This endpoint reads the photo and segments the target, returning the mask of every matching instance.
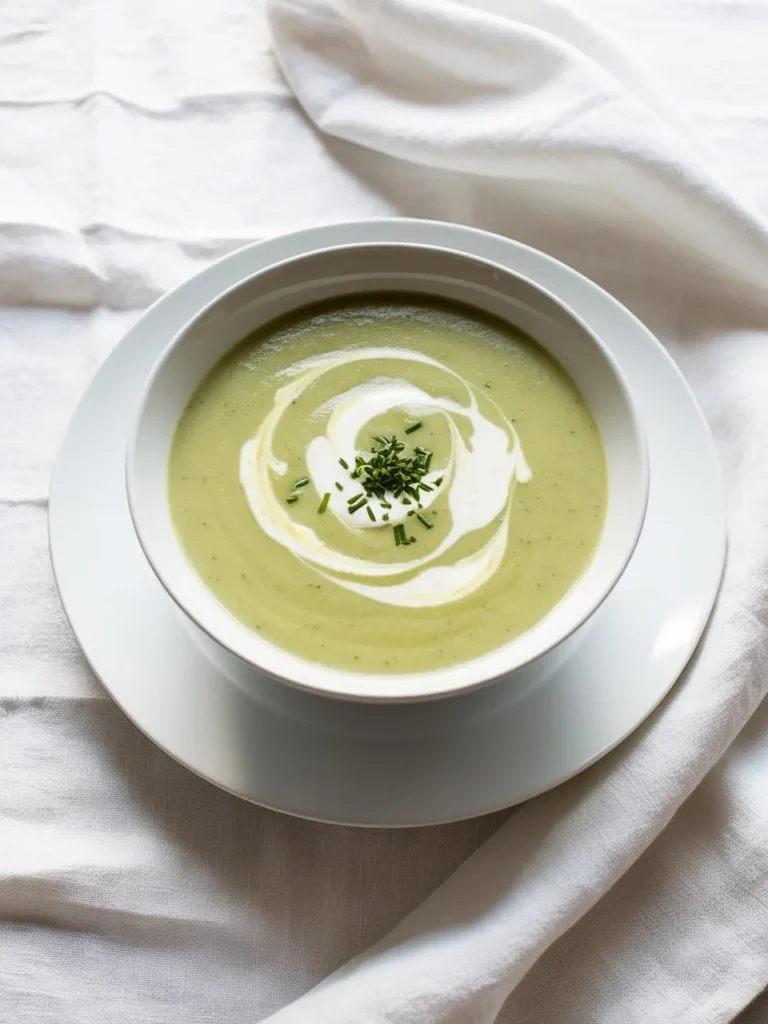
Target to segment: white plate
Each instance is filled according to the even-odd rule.
[[[550,788],[591,764],[635,729],[667,693],[692,653],[712,608],[725,560],[725,525],[719,465],[706,424],[682,376],[658,342],[624,307],[578,273],[539,252],[500,237],[449,224],[391,219],[314,228],[252,245],[221,260],[155,304],[140,319],[100,368],[73,418],[54,473],[50,499],[50,540],[53,564],[64,607],[90,665],[122,709],[156,744],[203,777],[252,801],[296,815],[355,825],[400,826],[444,822],[500,809]],[[565,301],[608,345],[628,379],[649,443],[651,491],[645,528],[635,554],[619,584],[592,622],[570,641],[569,649],[524,675],[472,694],[423,705],[391,706],[351,705],[295,691],[265,678],[258,687],[227,677],[204,653],[144,559],[130,521],[123,480],[126,435],[143,382],[160,351],[175,332],[215,295],[266,265],[316,248],[362,242],[404,241],[445,246],[497,262],[533,279]]]

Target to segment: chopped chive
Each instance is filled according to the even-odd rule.
[[[288,504],[292,504],[298,501],[298,495],[290,495],[286,500]]]
[[[434,486],[438,487],[442,484],[444,477],[442,476],[440,477],[434,481]]]
[[[396,547],[402,543],[400,532],[401,528],[399,524],[393,527],[393,533]]]
[[[343,460],[339,460],[348,470],[352,479],[358,480],[362,490],[347,500],[350,511],[355,511],[361,501],[365,503],[366,499],[377,499],[381,509],[392,509],[392,503],[386,499],[391,495],[406,505],[416,504],[421,508],[420,494],[435,489],[435,483],[427,484],[424,479],[430,467],[433,456],[431,450],[415,445],[411,454],[403,454],[407,446],[395,436],[373,435],[370,452],[354,455],[355,464],[352,468]],[[409,433],[422,426],[423,422],[419,421],[405,429]],[[409,543],[404,534],[400,543]],[[337,489],[344,490],[342,486],[337,483]],[[441,476],[439,483],[444,482]]]
[[[338,462],[345,470],[349,470],[349,465],[343,458],[339,458]]]
[[[308,477],[302,477],[297,480],[294,484],[294,488],[296,489],[305,487],[310,481]]]
[[[415,510],[411,509],[412,510],[408,510],[407,515],[408,516],[412,516],[415,514]]]
[[[348,511],[351,515],[368,504],[368,503],[366,498],[363,498],[359,501],[353,505],[348,506]]]
[[[342,484],[338,482],[335,482],[335,486],[338,491],[343,491],[343,489],[344,489]]]
[[[376,522],[376,517],[370,505],[367,505],[366,509],[368,516],[371,521]]]
[[[415,542],[416,540],[416,538],[412,536],[411,535],[408,539],[407,543],[409,543],[410,544]]]
[[[389,514],[387,513],[386,513],[382,516],[382,520],[385,522],[388,522],[390,518]]]
[[[428,529],[430,529],[433,527],[433,523],[425,516],[418,512],[417,516],[418,520]]]
[[[323,514],[327,507],[331,496],[330,492],[326,492],[323,497],[318,508],[318,513]]]

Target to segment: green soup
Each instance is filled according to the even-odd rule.
[[[199,386],[178,424],[169,461],[169,498],[174,524],[189,560],[210,589],[235,616],[265,638],[298,655],[335,667],[370,672],[415,672],[443,667],[483,654],[516,637],[547,615],[585,571],[599,542],[607,499],[606,467],[601,437],[587,404],[566,372],[535,342],[506,324],[463,306],[414,301],[412,296],[379,296],[309,308],[255,332],[216,365]]]

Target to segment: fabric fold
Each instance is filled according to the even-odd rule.
[[[455,175],[440,182],[445,213],[450,216],[452,190],[458,219],[470,192],[474,207],[493,206],[498,231],[514,235],[522,218],[526,240],[552,251],[551,238],[576,253],[575,265],[617,294],[637,295],[639,309],[651,306],[673,352],[686,336],[679,328],[689,303],[705,303],[714,289],[722,310],[742,310],[718,324],[717,346],[724,360],[726,344],[738,353],[741,317],[768,328],[763,281],[768,260],[768,235],[763,221],[722,183],[690,135],[633,73],[619,80],[612,46],[583,31],[573,13],[559,3],[399,0],[270,0],[269,11],[277,58],[299,101],[321,132],[403,163]],[[733,548],[724,591],[702,647],[673,695],[638,735],[585,775],[525,806],[435,894],[381,942],[273,1020],[435,1022],[493,1022],[508,997],[514,1014],[514,990],[545,951],[601,899],[655,839],[731,743],[766,691],[757,664],[766,629],[744,618],[768,569],[765,544],[751,550],[756,563],[746,566],[748,526],[732,508]],[[659,287],[648,267],[658,256],[684,287]],[[694,338],[712,330],[701,319],[692,330]],[[727,460],[737,437],[722,437]],[[695,374],[699,352],[686,351]],[[575,227],[581,234],[581,244],[568,237]],[[740,473],[741,487],[758,486]]]

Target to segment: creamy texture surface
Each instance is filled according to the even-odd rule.
[[[266,638],[301,655],[333,665],[365,671],[416,671],[454,663],[490,650],[527,629],[550,610],[583,572],[599,540],[606,498],[606,472],[601,440],[588,408],[569,377],[539,346],[507,325],[459,306],[415,303],[412,297],[385,297],[314,308],[270,326],[240,345],[214,368],[193,397],[176,431],[169,470],[169,493],[173,518],[186,552],[205,582],[231,611]],[[405,456],[418,446],[433,453],[417,508],[407,495],[369,496],[369,506],[351,514],[349,500],[364,490],[350,475],[357,454],[368,458],[377,437],[394,435],[406,445]],[[399,523],[414,542],[396,547],[392,528]],[[324,494],[330,495],[324,513],[317,512]],[[294,491],[300,477],[310,482]]]
[[[497,407],[499,426],[482,415],[473,388],[458,375],[430,356],[393,347],[335,351],[294,364],[278,375],[290,379],[275,395],[273,406],[254,437],[241,450],[240,479],[257,523],[269,536],[341,586],[375,600],[404,607],[431,607],[456,601],[479,588],[499,568],[506,546],[510,505],[516,481],[527,482],[532,478],[515,428]],[[273,451],[274,434],[284,413],[323,373],[357,363],[373,377],[349,388],[327,404],[327,416],[317,422],[324,430],[309,441],[305,454],[306,467],[317,495],[330,494],[328,509],[348,530],[383,529],[382,517],[386,512],[390,526],[406,522],[414,507],[390,491],[385,494],[386,505],[374,499],[369,502],[377,518],[349,511],[348,493],[361,490],[343,469],[340,459],[354,466],[359,442],[377,418],[400,410],[415,422],[436,412],[443,417],[450,433],[450,456],[423,477],[433,489],[422,493],[418,507],[427,512],[435,500],[446,495],[451,519],[449,532],[436,548],[424,555],[417,550],[408,562],[395,564],[352,557],[323,541],[316,531],[294,520],[279,483],[290,469]],[[436,383],[447,373],[466,388],[465,404],[427,392],[396,377],[379,376],[390,366],[394,374],[400,363],[419,363],[437,370]],[[466,536],[496,521],[491,538],[472,555],[439,567],[427,568]],[[403,576],[413,569],[417,571],[402,582],[365,585],[364,578]],[[466,421],[466,441],[458,426]],[[348,485],[336,487],[340,478]]]

